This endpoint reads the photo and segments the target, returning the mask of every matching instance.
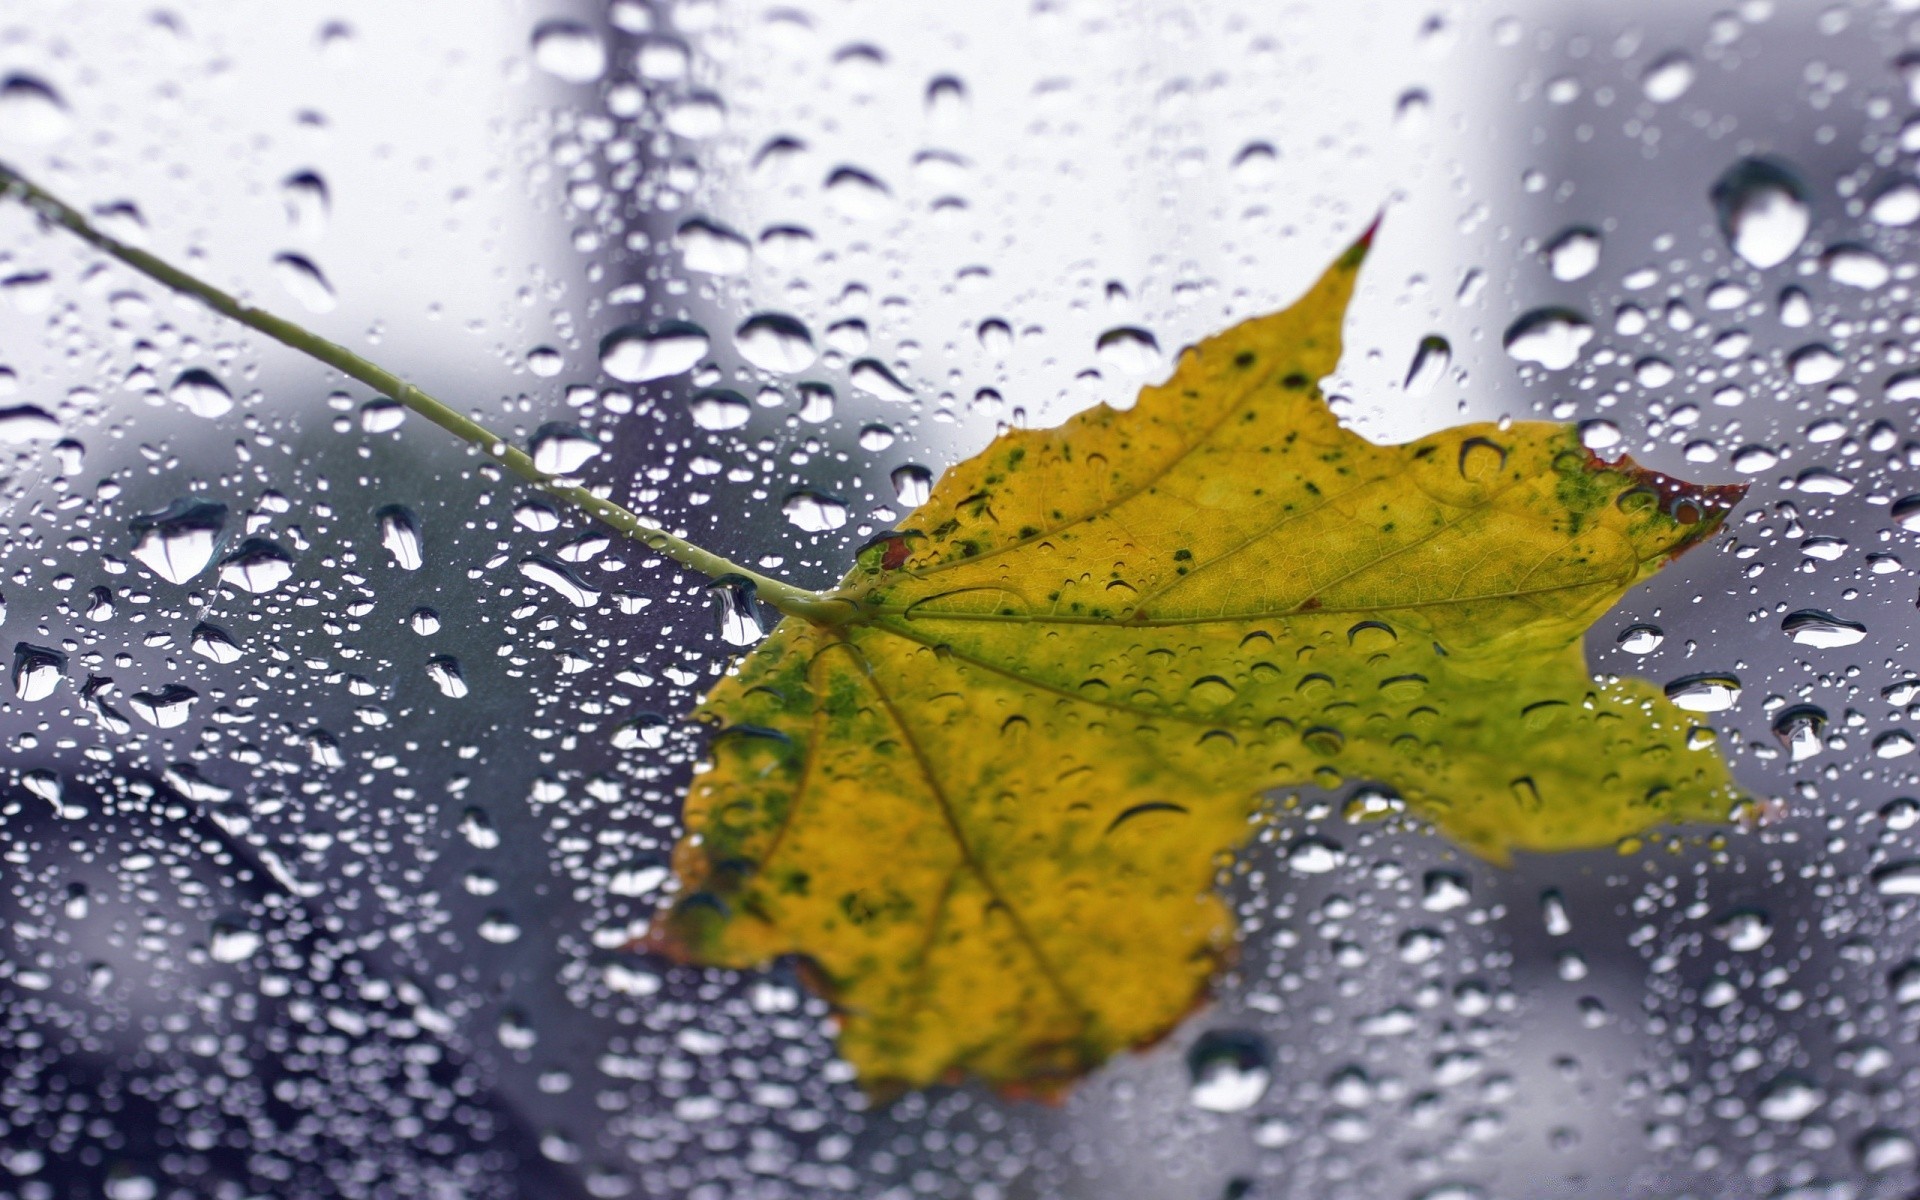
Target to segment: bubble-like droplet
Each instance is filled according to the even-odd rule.
[[[228,509],[225,505],[206,501],[183,499],[175,501],[159,513],[137,517],[129,525],[134,541],[131,556],[163,580],[176,585],[186,583],[209,565],[223,542]]]
[[[759,313],[748,318],[736,331],[735,345],[742,358],[754,366],[770,372],[787,374],[804,370],[816,361],[818,354],[809,330],[803,323],[793,317],[777,313]]]
[[[364,433],[375,434],[387,433],[399,428],[404,422],[408,411],[403,405],[387,397],[376,397],[362,405],[359,410],[360,426]]]
[[[248,538],[234,552],[221,561],[218,575],[223,582],[251,594],[265,594],[274,591],[293,575],[292,557],[271,542],[258,538]]]
[[[1871,219],[1884,226],[1903,227],[1920,220],[1920,185],[1912,180],[1901,180],[1888,185],[1878,192],[1870,203],[1868,211]]]
[[[1589,227],[1573,227],[1562,232],[1547,246],[1546,253],[1550,271],[1556,280],[1571,281],[1581,279],[1593,272],[1598,265],[1603,242],[1599,232]]]
[[[470,846],[482,850],[496,849],[501,841],[501,836],[485,810],[477,807],[468,807],[463,813],[458,829]]]
[[[599,359],[603,370],[617,380],[630,383],[644,382],[684,373],[697,364],[708,352],[711,343],[705,330],[689,322],[670,321],[651,328],[638,325],[621,326],[607,335],[600,344]]]
[[[388,551],[397,567],[409,571],[419,570],[423,563],[422,535],[417,517],[404,506],[390,505],[377,510],[376,517],[383,547]]]
[[[1766,446],[1748,445],[1736,450],[1730,460],[1734,469],[1743,473],[1753,474],[1768,470],[1777,465],[1780,457],[1774,450]]]
[[[1784,1123],[1798,1122],[1813,1115],[1826,1101],[1825,1093],[1810,1081],[1797,1075],[1782,1075],[1769,1083],[1755,1105],[1754,1111],[1765,1120]]]
[[[53,416],[37,406],[25,405],[0,409],[0,444],[20,444],[59,437],[63,428]]]
[[[1829,278],[1836,283],[1862,290],[1875,290],[1885,285],[1891,277],[1891,269],[1885,259],[1866,247],[1854,244],[1843,244],[1832,247],[1822,257],[1822,264]]]
[[[855,388],[886,402],[900,403],[912,399],[912,390],[903,383],[883,364],[873,359],[861,359],[854,363],[850,373],[850,381]]]
[[[1865,625],[1814,609],[1801,609],[1786,615],[1781,624],[1781,628],[1795,644],[1823,649],[1851,646],[1864,639],[1867,631]]]
[[[242,962],[253,957],[265,943],[263,936],[255,931],[234,923],[219,921],[212,924],[208,944],[208,956],[214,961],[227,964]]]
[[[1818,755],[1824,749],[1823,734],[1828,719],[1825,711],[1814,705],[1802,704],[1788,707],[1776,716],[1771,727],[1773,733],[1787,751],[1790,762],[1799,763]]]
[[[1571,366],[1578,358],[1580,350],[1592,338],[1592,327],[1585,317],[1566,308],[1551,307],[1534,310],[1524,315],[1507,328],[1502,344],[1509,355],[1518,361],[1537,364],[1549,370],[1561,370]]]
[[[439,655],[428,659],[425,670],[429,678],[446,698],[461,699],[469,694],[469,687],[465,679],[459,659],[449,655]]]
[[[1429,335],[1422,338],[1411,360],[1403,385],[1408,395],[1418,397],[1427,395],[1445,375],[1451,364],[1452,356],[1451,346],[1447,339],[1438,335]]]
[[[243,653],[240,647],[225,629],[206,623],[202,623],[195,626],[190,635],[190,648],[197,654],[218,664],[225,665],[237,661]]]
[[[298,235],[310,240],[320,238],[326,230],[330,209],[329,191],[323,178],[313,171],[303,171],[291,175],[282,181],[280,191],[289,224]]]
[[[1728,169],[1714,184],[1709,194],[1724,236],[1735,253],[1757,269],[1768,269],[1785,261],[1798,249],[1811,225],[1805,189],[1795,172],[1784,163],[1770,158],[1743,158]]]
[[[1643,655],[1651,653],[1659,647],[1665,639],[1664,630],[1650,624],[1638,623],[1625,628],[1619,635],[1616,644],[1625,651],[1637,655]]]
[[[814,490],[803,489],[791,493],[782,505],[782,512],[793,526],[811,533],[827,532],[846,524],[848,513],[845,503],[836,498]]]
[[[1669,103],[1680,98],[1693,84],[1697,72],[1692,58],[1684,52],[1674,51],[1657,58],[1644,72],[1641,79],[1643,94],[1655,103]]]
[[[1798,348],[1789,354],[1787,364],[1796,384],[1813,385],[1828,382],[1837,377],[1844,366],[1844,359],[1830,347],[1817,343]]]
[[[657,750],[666,746],[672,726],[666,718],[654,713],[641,713],[614,729],[611,741],[617,749],[638,749]]]
[[[12,684],[15,696],[23,702],[37,702],[53,694],[66,671],[68,657],[60,651],[23,642],[16,643],[12,674]]]
[[[1287,862],[1290,869],[1303,874],[1324,874],[1335,870],[1345,862],[1346,855],[1343,847],[1327,838],[1311,835],[1295,839],[1288,851]]]
[[[684,265],[691,271],[717,275],[737,275],[746,271],[751,262],[752,250],[747,239],[733,230],[703,218],[696,218],[681,224],[675,236],[675,246],[680,251]]]
[[[192,689],[180,684],[168,684],[156,692],[134,692],[129,699],[135,714],[156,728],[163,729],[177,728],[188,720],[192,705],[198,700],[198,694]]]
[[[1124,375],[1140,376],[1153,371],[1162,361],[1158,342],[1150,331],[1135,327],[1117,327],[1104,332],[1096,339],[1096,354],[1103,365]]]
[[[720,633],[722,640],[731,645],[746,646],[755,644],[765,636],[766,628],[760,619],[754,583],[737,576],[725,576],[710,585],[709,590],[717,601]]]
[[[1210,1112],[1229,1113],[1245,1111],[1262,1099],[1272,1081],[1272,1052],[1264,1039],[1250,1032],[1227,1030],[1208,1030],[1197,1039],[1186,1056],[1191,1084],[1188,1098],[1194,1107]]]
[[[311,313],[324,313],[332,311],[338,303],[332,287],[317,265],[303,256],[284,252],[274,258],[275,272],[287,293]]]
[[[570,568],[542,556],[533,556],[519,561],[518,569],[523,577],[546,586],[576,607],[589,608],[596,606],[601,598],[601,592],[579,578]]]
[[[1705,673],[1685,676],[1666,684],[1665,696],[1677,707],[1689,712],[1710,713],[1725,711],[1733,707],[1740,695],[1741,685],[1738,677],[1727,673]]]
[[[538,428],[529,442],[529,452],[536,469],[549,476],[571,476],[589,461],[601,453],[601,447],[593,437],[576,425],[559,422],[546,422]]]
[[[745,397],[731,390],[717,389],[695,393],[689,400],[689,410],[694,423],[700,428],[712,431],[724,431],[745,425],[751,417],[752,407]]]
[[[0,82],[0,141],[24,145],[45,145],[60,140],[72,126],[71,117],[63,98],[50,86],[36,77],[13,73]]]
[[[824,188],[829,203],[844,216],[857,220],[877,218],[889,212],[894,204],[891,192],[879,179],[857,168],[843,166],[834,170],[825,181]]]
[[[892,471],[890,477],[898,502],[909,508],[916,508],[926,503],[929,497],[933,480],[932,472],[927,468],[914,464],[906,464]]]
[[[168,398],[186,409],[195,416],[211,419],[223,416],[233,408],[232,395],[219,379],[206,370],[193,368],[180,373],[167,391]]]
[[[1771,940],[1773,933],[1773,924],[1768,913],[1757,908],[1744,908],[1729,913],[1717,923],[1713,931],[1715,936],[1727,944],[1730,949],[1742,953],[1757,951]]]
[[[599,33],[586,25],[570,21],[557,20],[540,23],[534,30],[530,42],[534,61],[543,70],[562,81],[579,84],[594,82],[604,73],[607,63],[606,48]]]

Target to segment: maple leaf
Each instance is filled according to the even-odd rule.
[[[744,968],[799,955],[841,1015],[840,1050],[876,1090],[974,1076],[1010,1091],[1052,1093],[1122,1049],[1156,1041],[1197,1004],[1234,943],[1230,913],[1212,889],[1223,863],[1253,830],[1264,791],[1366,780],[1394,789],[1409,808],[1482,857],[1605,845],[1663,823],[1726,819],[1738,796],[1709,736],[1644,680],[1597,683],[1585,668],[1581,634],[1628,589],[1715,531],[1744,488],[1694,486],[1590,454],[1566,424],[1465,425],[1400,446],[1376,446],[1337,424],[1316,385],[1338,362],[1342,321],[1367,240],[1363,238],[1288,310],[1245,322],[1184,352],[1172,377],[1124,412],[1100,405],[1049,431],[1012,431],[943,476],[927,503],[866,552],[838,590],[845,621],[785,620],[699,708],[717,730],[710,765],[692,781],[675,865],[683,891],[652,943],[685,961]]]

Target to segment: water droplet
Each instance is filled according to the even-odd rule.
[[[1811,225],[1805,190],[1794,172],[1784,164],[1768,158],[1745,158],[1734,164],[1713,185],[1710,195],[1723,233],[1735,253],[1757,269],[1768,269],[1785,261],[1798,249]]]
[[[1844,365],[1844,359],[1828,346],[1816,343],[1798,348],[1789,355],[1787,362],[1795,382],[1805,385],[1825,383],[1837,377]]]
[[[898,502],[909,508],[916,508],[928,501],[933,480],[932,472],[926,468],[915,464],[907,464],[895,469],[890,476]]]
[[[463,813],[458,829],[467,842],[476,849],[489,850],[497,848],[501,840],[500,834],[487,813],[478,807],[468,807]]]
[[[1117,327],[1104,332],[1096,339],[1096,354],[1103,365],[1124,375],[1138,376],[1147,374],[1159,366],[1162,360],[1158,343],[1150,331],[1134,327]]]
[[[745,425],[751,417],[752,408],[749,402],[738,393],[730,390],[708,390],[694,394],[689,403],[690,414],[697,427],[712,431],[724,431]]]
[[[1789,707],[1778,714],[1772,724],[1772,731],[1787,751],[1790,762],[1799,763],[1816,756],[1825,748],[1822,736],[1828,719],[1825,711],[1816,706],[1803,704]]]
[[[1611,421],[1595,419],[1580,422],[1578,429],[1580,440],[1587,449],[1598,452],[1611,449],[1619,445],[1623,439],[1622,430]]]
[[[1423,881],[1422,907],[1428,911],[1437,912],[1451,911],[1465,906],[1471,902],[1471,893],[1468,879],[1460,873],[1447,870],[1433,870],[1426,872]]]
[[[22,642],[16,643],[12,675],[13,690],[17,698],[24,702],[37,702],[53,694],[66,671],[68,657],[59,651]]]
[[[389,398],[378,397],[363,404],[359,410],[360,426],[364,433],[379,434],[394,431],[404,423],[408,411],[403,405]]]
[[[523,577],[546,586],[576,607],[589,608],[596,606],[601,598],[601,592],[584,582],[567,567],[543,556],[533,556],[519,561],[518,570]]]
[[[608,889],[612,894],[633,897],[644,896],[657,890],[671,875],[671,869],[663,862],[643,862],[634,864],[616,871],[609,881]]]
[[[1309,835],[1296,839],[1290,848],[1287,857],[1288,866],[1295,871],[1304,874],[1323,874],[1333,871],[1345,862],[1345,851],[1340,845],[1326,838]]]
[[[1692,58],[1683,52],[1674,51],[1657,58],[1642,75],[1642,90],[1646,98],[1656,103],[1669,103],[1680,98],[1693,84],[1696,74]]]
[[[1527,313],[1510,325],[1503,338],[1503,345],[1509,355],[1518,361],[1537,364],[1549,370],[1560,370],[1569,367],[1577,360],[1580,350],[1592,338],[1592,327],[1584,317],[1566,308],[1543,308]]]
[[[1808,1080],[1793,1075],[1783,1075],[1769,1084],[1755,1105],[1755,1111],[1765,1120],[1787,1123],[1800,1121],[1812,1115],[1826,1102],[1825,1093]]]
[[[1877,736],[1872,743],[1872,749],[1876,758],[1886,759],[1902,757],[1913,753],[1916,743],[1914,736],[1903,730],[1895,729]]]
[[[221,581],[252,594],[269,594],[292,576],[293,562],[289,555],[271,542],[257,538],[248,538],[220,563],[219,576]]]
[[[330,208],[330,195],[324,179],[315,172],[303,171],[289,176],[281,182],[281,196],[288,220],[296,234],[310,240],[320,238],[326,230]]]
[[[1830,279],[1842,285],[1863,290],[1875,290],[1886,284],[1891,277],[1891,269],[1885,260],[1869,249],[1856,245],[1839,245],[1828,250],[1822,257],[1822,263]]]
[[[208,567],[224,540],[224,528],[228,511],[224,504],[181,498],[159,513],[135,518],[129,525],[135,542],[130,555],[159,577],[172,584],[184,584]]]
[[[520,927],[508,914],[500,910],[494,910],[484,915],[476,930],[484,940],[496,944],[508,944],[518,939],[521,933]],[[506,1035],[504,1022],[501,1033],[504,1041]]]
[[[1877,893],[1883,896],[1920,896],[1920,860],[1908,859],[1895,862],[1874,871],[1872,878]]]
[[[0,444],[21,444],[58,437],[63,429],[51,414],[36,406],[26,405],[0,409]]]
[[[964,118],[968,98],[964,82],[952,76],[939,76],[930,81],[925,94],[925,109],[929,123],[942,128],[952,128]]]
[[[877,178],[856,168],[843,166],[834,170],[827,178],[824,188],[829,203],[844,216],[854,219],[872,219],[886,214],[892,208],[893,200],[890,190]]]
[[[206,370],[194,368],[181,372],[167,391],[168,398],[196,416],[211,419],[223,416],[233,408],[233,401],[230,393],[221,381]]]
[[[1869,204],[1869,216],[1877,223],[1885,226],[1900,227],[1909,225],[1920,219],[1920,185],[1911,180],[1901,180],[1884,187]]]
[[[793,373],[806,369],[816,361],[818,354],[808,328],[795,318],[779,313],[760,313],[751,317],[740,326],[735,335],[735,345],[742,358],[756,367],[775,373]]]
[[[751,261],[752,247],[745,237],[730,229],[705,219],[696,218],[682,224],[676,234],[675,243],[687,270],[716,275],[737,275],[746,271]]]
[[[1557,937],[1564,936],[1571,932],[1573,927],[1563,896],[1557,889],[1549,889],[1541,893],[1540,902],[1543,925],[1548,935]]]
[[[1191,1081],[1189,1100],[1194,1107],[1210,1112],[1229,1113],[1246,1111],[1263,1097],[1272,1081],[1272,1053],[1265,1040],[1250,1032],[1210,1030],[1200,1036],[1188,1052],[1187,1063]]]
[[[534,29],[530,43],[535,63],[544,71],[565,82],[578,84],[594,82],[604,73],[607,63],[606,49],[599,33],[582,23],[556,20],[541,23]]]
[[[1902,528],[1909,531],[1920,532],[1920,495],[1909,495],[1896,501],[1890,508],[1890,517]]]
[[[150,724],[160,729],[178,728],[189,719],[191,707],[198,699],[198,694],[192,689],[180,684],[166,684],[157,692],[134,692],[129,699],[134,713]]]
[[[643,712],[614,730],[611,740],[615,748],[656,750],[664,748],[667,743],[672,727],[667,719],[657,714]]]
[[[529,452],[536,469],[549,476],[571,476],[589,461],[601,453],[600,445],[593,437],[578,426],[559,422],[546,422],[538,428],[529,443]]]
[[[702,92],[676,98],[668,104],[663,123],[667,130],[683,138],[698,140],[717,136],[726,129],[726,106],[717,95]]]
[[[1803,609],[1791,613],[1782,620],[1781,628],[1795,644],[1824,649],[1852,646],[1866,637],[1866,626],[1820,610]]]
[[[844,502],[823,493],[804,489],[791,493],[782,505],[782,512],[793,525],[804,531],[812,533],[826,532],[840,527],[846,523],[848,511]]]
[[[1740,695],[1741,683],[1735,675],[1723,673],[1708,673],[1684,676],[1666,685],[1665,696],[1679,708],[1689,712],[1710,713],[1725,711],[1733,707]]]
[[[67,133],[71,125],[71,118],[64,100],[51,86],[36,78],[14,73],[0,83],[0,141],[29,145],[44,145],[57,141]]]
[[[1422,338],[1414,354],[1402,385],[1409,396],[1418,397],[1427,395],[1445,375],[1451,364],[1451,346],[1447,339],[1438,335],[1429,335]]]
[[[835,393],[831,387],[823,383],[810,381],[801,383],[798,387],[801,403],[797,416],[802,420],[816,425],[831,419],[835,411]]]
[[[1757,445],[1748,445],[1736,450],[1730,460],[1734,469],[1743,473],[1753,474],[1769,470],[1778,464],[1779,460],[1778,454],[1770,448]]]
[[[314,313],[325,313],[333,310],[337,303],[335,293],[323,274],[315,264],[303,256],[285,252],[274,258],[275,271],[286,291],[307,310]]]
[[[225,665],[236,661],[242,657],[242,650],[229,633],[219,627],[200,622],[193,630],[190,636],[190,647],[195,653],[218,664]]]
[[[1574,227],[1564,231],[1549,244],[1546,251],[1550,272],[1557,281],[1572,281],[1583,278],[1596,269],[1603,243],[1601,235],[1594,229],[1587,227]]]
[[[717,599],[720,636],[728,644],[738,646],[754,645],[766,635],[766,628],[760,619],[754,585],[748,580],[735,576],[725,576],[709,585],[709,590]]]
[[[215,922],[211,928],[208,945],[208,954],[214,961],[229,964],[241,962],[253,957],[264,945],[264,938],[259,933],[236,924],[225,922]]]
[[[705,330],[689,322],[670,321],[652,328],[632,324],[617,328],[603,339],[599,353],[602,370],[621,382],[637,383],[678,375],[692,369],[707,353],[711,344]]]
[[[1664,640],[1664,631],[1657,626],[1641,623],[1629,626],[1620,633],[1616,644],[1622,649],[1637,656],[1651,653],[1659,647]]]
[[[1715,926],[1714,935],[1728,945],[1729,949],[1744,953],[1756,951],[1768,943],[1773,935],[1773,926],[1769,915],[1762,910],[1749,908],[1732,911]]]
[[[381,535],[382,544],[400,569],[411,571],[419,570],[423,563],[421,530],[417,519],[409,509],[398,505],[390,505],[379,509],[375,515]]]
[[[861,359],[854,363],[850,373],[850,381],[854,387],[883,401],[898,403],[911,400],[913,392],[884,365],[873,359]]]

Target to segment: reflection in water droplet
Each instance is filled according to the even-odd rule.
[[[684,265],[691,271],[717,275],[737,275],[746,271],[751,261],[752,250],[749,241],[737,232],[705,219],[696,218],[683,223],[675,235],[675,246],[680,251]]]
[[[700,428],[712,431],[722,431],[742,427],[751,418],[752,406],[745,398],[735,391],[716,389],[694,393],[689,402],[689,412],[695,424]]]
[[[1537,364],[1549,370],[1564,370],[1577,360],[1580,350],[1592,338],[1592,327],[1584,317],[1568,309],[1555,307],[1532,310],[1511,324],[1503,337],[1503,344],[1508,354],[1518,361]]]
[[[1795,644],[1824,649],[1855,645],[1866,636],[1866,626],[1820,610],[1802,609],[1791,613],[1782,620],[1781,628]]]
[[[578,426],[560,422],[548,422],[541,425],[530,440],[529,453],[537,470],[549,476],[571,476],[586,463],[602,452],[598,442]]]
[[[51,86],[37,78],[13,73],[0,82],[0,142],[28,145],[44,145],[57,141],[67,133],[71,125],[71,118],[64,100]]]
[[[1721,712],[1732,708],[1739,698],[1741,687],[1739,679],[1734,675],[1722,673],[1708,673],[1685,676],[1666,685],[1665,694],[1670,701],[1683,710],[1701,713]]]
[[[782,512],[792,524],[804,531],[812,533],[824,532],[839,528],[846,523],[848,512],[846,504],[835,498],[813,490],[799,490],[789,495],[782,507]]]
[[[134,713],[158,729],[177,728],[189,719],[191,706],[198,700],[198,693],[181,684],[168,684],[157,692],[135,692],[129,698]]]
[[[195,626],[190,636],[190,648],[201,656],[221,665],[230,664],[242,657],[242,649],[225,630],[210,624],[202,623]]]
[[[1188,1052],[1187,1062],[1191,1083],[1188,1100],[1195,1107],[1209,1112],[1230,1113],[1244,1111],[1258,1102],[1266,1092],[1272,1080],[1272,1053],[1264,1039],[1248,1031],[1208,1030],[1200,1036]]]
[[[274,258],[275,271],[286,291],[307,310],[314,313],[325,313],[333,310],[337,303],[333,289],[319,268],[307,258],[297,254],[283,253]]]
[[[738,646],[752,646],[765,636],[766,630],[760,617],[754,586],[751,582],[736,576],[727,576],[715,581],[708,589],[717,599],[720,636],[728,644]]]
[[[1428,335],[1421,340],[1412,359],[1403,384],[1405,390],[1410,396],[1419,397],[1427,395],[1446,373],[1451,363],[1451,347],[1447,339],[1438,335]]]
[[[234,552],[221,561],[218,575],[223,582],[254,595],[270,593],[292,576],[294,563],[289,555],[271,542],[257,538],[248,538]]]
[[[688,371],[706,355],[711,344],[704,329],[686,321],[670,321],[652,328],[635,325],[620,326],[610,333],[600,342],[599,359],[603,370],[618,381],[634,383],[669,377]]]
[[[776,373],[792,373],[806,369],[816,361],[818,354],[808,328],[795,318],[777,313],[761,313],[751,317],[740,326],[735,335],[735,345],[742,358],[758,368]]]
[[[1134,327],[1120,327],[1106,330],[1096,339],[1096,350],[1099,361],[1105,366],[1124,375],[1144,375],[1154,370],[1161,363],[1161,353],[1156,339],[1150,331]]]
[[[376,517],[383,545],[399,568],[409,571],[419,570],[423,563],[422,538],[418,520],[410,510],[400,505],[388,505],[377,511]]]
[[[519,561],[518,569],[523,577],[546,586],[576,607],[589,608],[596,606],[601,598],[601,592],[583,581],[566,566],[542,556],[533,556]]]
[[[1777,715],[1771,727],[1773,733],[1786,749],[1791,762],[1798,763],[1818,755],[1824,747],[1822,736],[1828,719],[1825,711],[1814,705],[1801,704],[1788,707]]]
[[[27,405],[0,409],[0,444],[19,444],[58,437],[62,427],[53,416],[37,406]]]
[[[222,543],[228,510],[223,504],[181,498],[159,513],[136,517],[129,525],[135,541],[130,556],[168,583],[185,584],[208,566]]]
[[[53,694],[66,671],[67,656],[59,651],[22,642],[16,643],[12,674],[12,684],[15,696],[23,702],[37,702]]]
[[[1546,251],[1550,272],[1559,281],[1572,281],[1585,277],[1597,267],[1603,242],[1601,236],[1596,230],[1586,227],[1574,227],[1564,231],[1549,244]]]
[[[1713,184],[1710,194],[1723,233],[1735,253],[1756,268],[1767,269],[1786,261],[1802,243],[1811,223],[1805,190],[1795,173],[1781,161],[1764,158],[1745,158],[1734,164]]]
[[[1629,626],[1621,632],[1617,639],[1618,646],[1629,653],[1643,655],[1651,653],[1659,647],[1664,640],[1664,631],[1656,626],[1641,623]]]
[[[233,401],[230,393],[221,381],[206,370],[194,368],[181,372],[167,391],[168,398],[186,409],[195,416],[212,419],[223,416],[233,408]]]
[[[854,387],[887,402],[904,402],[912,398],[913,392],[884,365],[873,359],[861,359],[853,364],[850,374],[850,381]]]
[[[907,464],[895,469],[890,476],[898,502],[910,508],[916,508],[927,502],[930,494],[933,477],[930,469],[914,464]]]
[[[458,659],[452,656],[440,655],[429,659],[425,669],[429,678],[445,697],[456,699],[465,697],[470,692]]]

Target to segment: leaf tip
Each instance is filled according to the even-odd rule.
[[[1385,212],[1383,208],[1351,244],[1338,262],[1341,267],[1348,270],[1357,269],[1367,256],[1384,219]]]

